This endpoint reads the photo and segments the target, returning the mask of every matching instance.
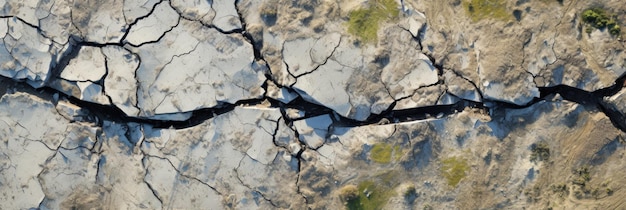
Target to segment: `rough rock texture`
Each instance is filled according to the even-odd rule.
[[[617,0],[605,0],[592,2],[566,1],[445,0],[441,1],[388,0],[341,1],[329,0],[229,0],[195,1],[191,0],[95,1],[75,0],[23,1],[0,1],[0,137],[0,209],[526,209],[621,209],[624,205],[624,132],[626,128],[626,60],[624,35],[626,5]],[[608,17],[603,26],[590,22],[583,13],[591,7]]]

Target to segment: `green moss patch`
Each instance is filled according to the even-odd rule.
[[[510,20],[512,16],[510,12],[506,8],[506,0],[467,0],[463,2],[463,4],[466,11],[474,22],[484,19],[491,18],[506,21]]]
[[[466,177],[469,167],[466,160],[461,158],[455,157],[451,157],[446,159],[442,160],[442,165],[441,169],[442,175],[447,179],[448,185],[452,187],[456,187],[461,180]]]
[[[588,24],[586,31],[587,33],[591,33],[593,29],[591,27],[598,29],[608,29],[610,34],[615,35],[619,35],[621,31],[621,27],[618,24],[614,15],[609,15],[604,9],[600,8],[590,8],[583,11],[581,17],[584,22]]]
[[[372,179],[364,181],[358,184],[358,189],[359,195],[354,199],[348,200],[346,204],[347,209],[352,210],[373,210],[382,209],[389,199],[390,198],[396,195],[394,188],[398,186],[399,181],[397,172],[389,171],[384,173],[380,174]]]
[[[354,10],[349,15],[348,28],[348,32],[358,37],[362,42],[373,42],[377,41],[377,34],[380,24],[385,21],[391,20],[395,20],[399,17],[398,4],[393,0],[370,0],[367,7]]]
[[[400,159],[402,156],[402,152],[400,146],[398,145],[393,146],[389,144],[385,143],[375,143],[370,151],[370,157],[374,162],[381,163],[388,163],[392,161],[392,160],[396,161]]]

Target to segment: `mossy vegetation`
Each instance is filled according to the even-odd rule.
[[[452,187],[456,187],[461,180],[466,176],[469,169],[468,164],[466,160],[458,157],[450,157],[442,160],[442,165],[441,169],[442,175],[447,179],[448,185]]]
[[[621,28],[617,22],[615,16],[608,14],[604,9],[597,7],[593,7],[595,8],[590,8],[583,11],[581,17],[584,22],[588,25],[586,29],[587,34],[593,32],[593,28],[600,29],[600,30],[607,29],[611,35],[619,35],[621,31]]]
[[[398,186],[398,173],[394,171],[387,171],[372,178],[372,179],[364,181],[358,184],[358,196],[355,198],[347,201],[346,204],[347,209],[352,210],[373,210],[382,209],[389,199],[390,198],[396,195],[394,188]]]
[[[484,19],[491,18],[499,20],[507,21],[511,19],[512,15],[508,11],[506,7],[507,1],[505,0],[466,0],[462,2],[467,13],[474,22]]]
[[[389,163],[393,160],[395,161],[399,160],[402,156],[402,152],[400,146],[398,145],[393,146],[389,144],[385,143],[375,143],[370,151],[370,157],[374,162],[381,163],[386,164],[384,163]]]
[[[377,35],[380,24],[386,21],[398,19],[399,14],[398,5],[395,0],[369,0],[367,7],[354,10],[349,15],[348,28],[348,32],[358,37],[363,42],[373,42],[377,41]]]
[[[359,197],[359,190],[357,186],[355,185],[347,185],[339,189],[339,195],[342,200],[346,202],[349,202]]]
[[[531,153],[530,160],[535,162],[538,161],[545,161],[549,160],[550,156],[550,152],[549,145],[545,142],[541,142],[531,145]]]

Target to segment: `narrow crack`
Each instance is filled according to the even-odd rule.
[[[245,153],[242,158],[239,160],[238,165],[237,167],[232,170],[235,172],[236,176],[235,176],[240,183],[241,185],[258,194],[266,201],[271,205],[276,208],[278,208],[280,207],[276,204],[270,199],[266,197],[263,193],[258,190],[254,189],[250,186],[248,184],[244,183],[239,174],[238,169],[240,168],[241,164],[246,157],[247,157],[256,162],[259,162]]]

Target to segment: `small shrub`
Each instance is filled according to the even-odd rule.
[[[569,189],[567,185],[563,183],[561,183],[559,184],[551,185],[551,187],[552,191],[560,196],[561,197],[570,195],[569,194]]]
[[[590,171],[588,166],[582,166],[582,167],[575,169],[573,173],[574,173],[575,177],[573,178],[572,183],[579,186],[585,193],[586,194],[590,192],[589,186],[587,186],[589,181],[591,180]]]
[[[406,198],[410,198],[416,196],[417,194],[415,186],[410,186],[406,188],[404,192],[404,197]]]
[[[549,159],[550,155],[550,151],[549,146],[547,143],[543,142],[539,142],[539,143],[531,145],[531,153],[530,160],[533,161],[546,161]]]
[[[592,26],[597,29],[608,29],[609,33],[613,35],[619,35],[621,31],[621,28],[615,19],[615,18],[610,15],[602,8],[594,7],[595,8],[590,8],[583,11],[581,15],[582,20],[586,23]],[[586,32],[589,33],[593,30],[588,28],[587,27]]]

